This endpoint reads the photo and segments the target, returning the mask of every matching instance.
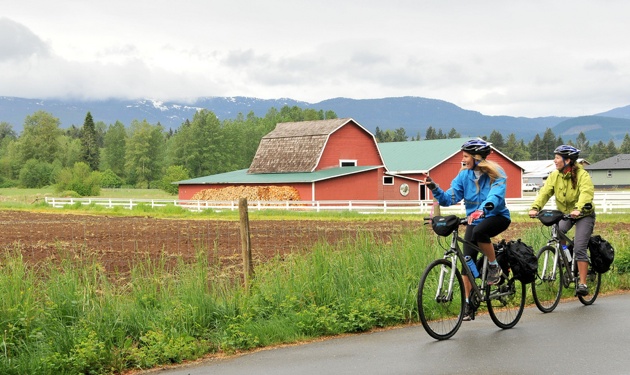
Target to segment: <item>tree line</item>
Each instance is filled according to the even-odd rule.
[[[175,130],[164,128],[160,123],[151,124],[145,120],[134,120],[127,126],[119,121],[113,124],[95,123],[89,111],[86,116],[82,127],[72,126],[65,130],[60,128],[60,120],[48,112],[38,111],[25,118],[23,131],[18,135],[8,123],[0,121],[0,187],[15,187],[36,188],[54,185],[57,191],[80,195],[98,195],[101,188],[129,186],[147,188],[160,188],[173,194],[177,193],[177,186],[173,182],[190,178],[249,168],[262,137],[274,129],[277,123],[318,120],[336,118],[335,112],[285,106],[279,110],[271,108],[264,117],[256,117],[252,111],[247,116],[240,114],[234,119],[220,121],[212,111],[201,110]]]
[[[219,120],[212,111],[201,110],[175,130],[165,128],[159,123],[151,124],[146,121],[133,120],[128,126],[118,121],[112,125],[94,121],[90,111],[86,115],[83,126],[61,129],[59,119],[43,110],[26,117],[22,133],[18,135],[8,123],[0,121],[0,187],[17,187],[36,188],[54,185],[57,191],[80,195],[98,195],[101,188],[129,186],[133,187],[160,188],[173,194],[177,193],[176,181],[248,168],[256,152],[261,138],[273,130],[277,123],[338,118],[334,112],[285,106],[279,110],[272,108],[262,117],[256,117],[252,111],[248,115],[238,114],[235,119]],[[514,132],[504,139],[503,134],[495,130],[488,136],[481,136],[513,160],[553,160],[553,149],[565,141],[548,128],[542,135],[537,135],[528,143],[516,138]],[[592,163],[622,153],[630,153],[630,136],[626,134],[619,148],[613,141],[591,145],[581,132],[575,140],[566,142],[582,150],[581,156]],[[377,126],[375,137],[378,142],[400,142],[409,140],[404,128],[383,131]],[[460,138],[460,134],[454,127],[447,133],[429,126],[423,139],[419,133],[410,140]]]
[[[551,129],[547,128],[543,135],[538,134],[528,143],[521,139],[517,139],[514,133],[509,134],[506,140],[500,131],[493,130],[489,136],[480,135],[480,137],[492,143],[494,147],[513,160],[517,161],[534,160],[550,160],[554,158],[553,152],[558,145],[569,144],[581,150],[580,157],[594,163],[619,154],[630,154],[630,136],[627,132],[618,148],[612,139],[607,144],[600,140],[592,146],[583,132],[579,133],[575,140],[564,141],[561,136],[556,136]],[[402,142],[410,140],[403,127],[395,130],[382,130],[377,126],[375,136],[377,142]],[[447,133],[429,126],[425,134],[424,140],[461,138],[461,134],[453,128]],[[421,140],[420,134],[411,138],[411,141]]]

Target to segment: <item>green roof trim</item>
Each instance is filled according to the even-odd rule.
[[[469,138],[453,138],[451,139],[428,140],[378,143],[378,146],[387,169],[389,173],[425,172],[431,170],[456,153],[460,151],[461,147]]]
[[[285,173],[266,173],[248,174],[246,169],[196,178],[182,181],[174,182],[174,184],[184,185],[201,184],[253,184],[257,183],[264,184],[291,183],[310,183],[314,182],[372,170],[380,168],[380,166],[358,166],[356,167],[342,167],[326,169],[313,172]]]

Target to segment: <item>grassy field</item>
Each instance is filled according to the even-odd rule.
[[[443,253],[429,227],[423,229],[403,234],[386,243],[381,243],[368,235],[334,245],[317,243],[307,252],[293,254],[258,265],[250,287],[244,289],[239,278],[228,277],[217,267],[208,264],[209,255],[200,252],[197,262],[169,267],[161,260],[141,262],[124,278],[110,278],[87,248],[79,263],[75,257],[66,259],[62,247],[57,253],[62,262],[29,266],[21,256],[19,245],[0,252],[0,355],[0,374],[111,374],[191,360],[210,354],[229,354],[278,344],[299,342],[324,336],[367,331],[376,328],[417,322],[416,290],[420,275],[428,263]],[[616,245],[615,269],[603,275],[602,293],[630,289],[630,251],[627,230],[606,232],[605,237]],[[46,189],[28,190],[0,189],[0,196],[22,203],[23,208],[33,207],[31,200],[53,192]],[[334,215],[340,220],[374,220],[388,215],[331,214],[308,213],[300,218],[330,218]],[[538,227],[523,234],[523,240],[537,249],[546,241]],[[128,192],[116,190],[125,197],[157,197],[158,191],[134,190]],[[618,223],[628,221],[624,215],[599,215],[598,222]],[[281,218],[293,213],[266,213],[267,217]],[[162,208],[150,213],[144,208],[132,214],[158,214]],[[564,297],[572,297],[568,290]]]
[[[58,193],[56,193],[53,187],[47,187],[43,188],[35,189],[11,188],[0,188],[0,196],[3,201],[14,201],[24,203],[31,203],[37,199],[41,199],[47,196],[57,196]],[[110,198],[153,198],[158,199],[173,198],[177,196],[166,193],[159,189],[133,189],[129,188],[111,189],[106,189],[102,188],[99,197]]]

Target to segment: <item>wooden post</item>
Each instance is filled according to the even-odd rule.
[[[244,284],[246,289],[249,289],[250,280],[254,272],[252,263],[252,259],[248,213],[248,206],[246,198],[239,198],[240,230],[243,262]]]
[[[440,216],[441,214],[440,206],[438,202],[435,199],[432,204],[433,205],[432,210],[432,216]]]

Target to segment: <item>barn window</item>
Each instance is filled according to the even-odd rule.
[[[607,176],[608,178],[612,178],[612,170],[608,170],[607,172]]]
[[[383,185],[393,185],[394,183],[394,178],[391,176],[384,176],[383,179]]]
[[[340,160],[340,167],[352,167],[357,166],[357,160]]]

